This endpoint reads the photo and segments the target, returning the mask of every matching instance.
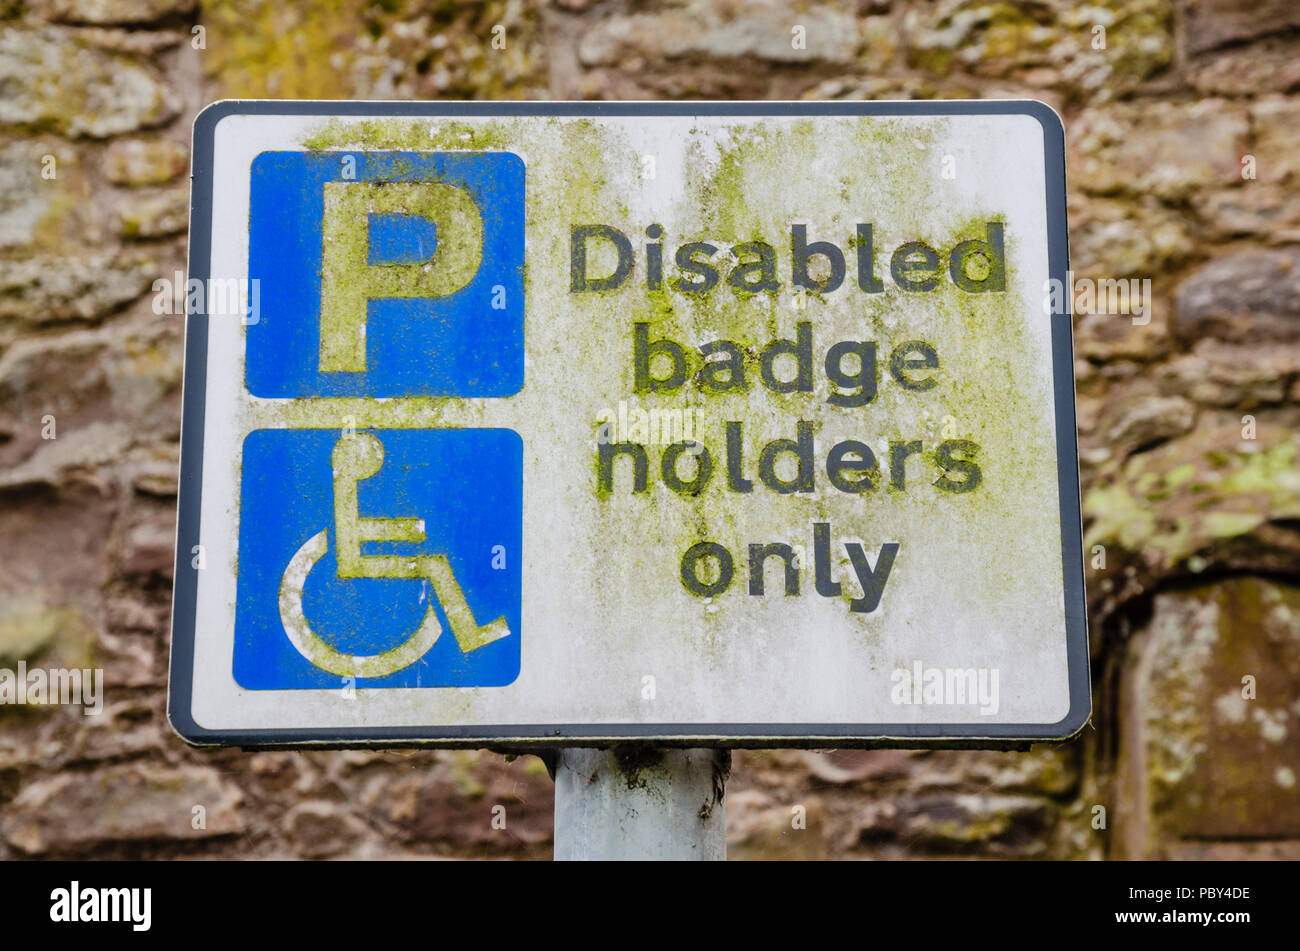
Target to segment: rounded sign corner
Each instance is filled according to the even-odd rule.
[[[1037,120],[1042,129],[1046,141],[1063,141],[1065,133],[1064,123],[1061,115],[1053,106],[1041,100],[1033,99],[1017,100],[1017,104],[1021,106],[1020,114],[1025,115]]]
[[[211,137],[222,120],[240,113],[246,102],[236,99],[221,99],[212,102],[207,105],[196,115],[192,126],[194,137],[206,136]]]
[[[169,698],[167,709],[167,722],[173,732],[190,747],[208,747],[222,745],[219,735],[198,724],[189,708],[192,697],[179,698],[174,695]],[[178,704],[182,698],[185,702],[184,707]]]

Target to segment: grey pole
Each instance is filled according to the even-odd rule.
[[[730,766],[730,751],[709,749],[665,750],[627,746],[610,750],[569,748],[557,751],[555,771],[554,860],[724,860],[727,854],[723,797]]]

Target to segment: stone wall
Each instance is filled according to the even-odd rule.
[[[0,663],[104,668],[107,705],[98,718],[57,707],[0,707],[0,858],[91,856],[429,856],[546,858],[550,853],[551,784],[538,760],[467,752],[198,753],[182,744],[165,725],[167,630],[173,555],[182,324],[151,312],[151,281],[184,268],[189,124],[202,104],[223,96],[378,98],[1041,98],[1059,109],[1068,129],[1072,263],[1079,279],[1150,279],[1150,305],[1140,317],[1080,315],[1075,330],[1096,716],[1077,742],[1028,752],[754,752],[738,754],[727,801],[732,855],[741,858],[1300,856],[1300,436],[1300,7],[1289,0],[1097,0],[1093,3],[852,0],[823,4],[766,0],[467,2],[456,0],[234,0],[0,0]]]

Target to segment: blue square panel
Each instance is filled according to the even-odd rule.
[[[520,157],[508,152],[274,151],[261,153],[251,164],[249,278],[257,282],[258,316],[247,328],[246,386],[257,397],[502,397],[516,394],[523,385],[525,169]]]
[[[234,679],[245,689],[488,687],[508,685],[519,675],[521,656],[522,441],[516,432],[504,429],[418,430],[262,430],[251,431],[243,445],[234,660]]]

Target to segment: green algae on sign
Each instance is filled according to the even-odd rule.
[[[1046,379],[1025,373],[1020,361],[1032,347],[1018,274],[1019,233],[1007,228],[1004,264],[1007,293],[968,294],[945,279],[929,294],[905,290],[889,279],[888,253],[906,242],[925,242],[945,261],[954,246],[984,238],[991,222],[1005,227],[1005,217],[995,206],[976,212],[953,210],[918,163],[939,163],[949,120],[921,123],[885,118],[834,123],[813,119],[735,121],[722,132],[702,123],[688,128],[676,190],[645,219],[632,219],[627,199],[642,185],[642,157],[621,128],[584,117],[519,120],[330,119],[315,125],[302,141],[312,149],[501,149],[523,152],[541,145],[558,147],[562,160],[528,164],[528,190],[532,270],[538,270],[538,243],[556,247],[575,225],[600,224],[630,238],[638,254],[632,278],[616,289],[569,296],[560,314],[568,353],[614,352],[611,394],[635,400],[635,412],[691,411],[705,421],[697,442],[712,463],[712,481],[696,492],[666,492],[659,472],[665,446],[646,447],[647,491],[629,499],[627,461],[612,460],[603,480],[598,440],[593,440],[586,467],[589,490],[600,506],[602,537],[669,533],[679,554],[719,538],[766,529],[761,541],[791,543],[808,563],[807,521],[854,520],[862,503],[899,538],[906,523],[943,511],[944,535],[965,535],[1007,518],[1025,494],[1050,501],[1055,491],[1054,432],[1040,422],[1051,401]],[[939,355],[934,389],[922,394],[882,386],[864,412],[842,413],[826,407],[822,393],[773,393],[756,383],[759,349],[767,341],[792,336],[792,323],[810,321],[822,345],[837,340],[872,340],[880,355],[922,337]],[[842,438],[891,448],[877,453],[876,486],[856,498],[836,498],[825,488],[807,498],[775,500],[783,515],[740,511],[743,500],[721,488],[723,424],[735,420],[747,425],[744,452],[752,462],[763,442],[791,436],[796,419],[811,419],[819,441]],[[673,393],[636,393],[630,384],[631,326],[644,321],[654,339],[678,342],[689,351],[709,340],[731,341],[741,348],[749,384],[741,393],[717,396],[688,385]],[[688,293],[679,279],[647,287],[641,253],[651,234],[661,235],[669,268],[671,247],[705,241],[738,264],[737,247],[761,244],[777,251],[777,287],[753,293],[722,284],[707,295]],[[788,272],[790,222],[806,219],[809,241],[830,241],[855,256],[864,221],[877,230],[872,269],[885,277],[880,292],[868,295],[848,285],[829,293],[794,287]],[[1052,556],[1056,526],[1048,520],[1015,519],[1016,532],[985,555],[1005,567],[986,595],[997,598],[1027,549]],[[951,445],[980,473],[972,492],[950,492]],[[706,642],[718,642],[725,619],[708,597],[698,618]],[[891,474],[893,446],[922,447]],[[535,302],[556,277],[526,281],[527,298]],[[771,183],[816,182],[796,198]],[[854,158],[836,163],[828,180],[821,175],[827,154]],[[590,417],[593,436],[599,433],[599,406]],[[554,253],[543,260],[552,267],[568,263]],[[851,564],[841,554],[835,565],[842,576]]]
[[[336,149],[350,146],[371,149],[400,150],[443,150],[458,149],[471,150],[500,149],[513,139],[504,123],[447,120],[423,121],[404,119],[372,119],[358,120],[330,119],[319,123],[302,141],[303,146],[312,150]]]

